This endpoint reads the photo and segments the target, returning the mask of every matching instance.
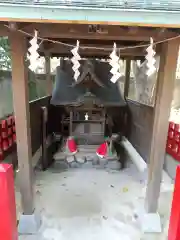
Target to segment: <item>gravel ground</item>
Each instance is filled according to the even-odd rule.
[[[117,162],[112,162],[107,165],[95,166],[91,163],[87,163],[83,165],[74,166],[68,169],[65,165],[60,162],[56,162],[55,165],[45,172],[36,172],[35,190],[36,208],[41,215],[42,219],[42,225],[37,235],[25,236],[19,236],[19,240],[102,240],[117,240],[121,239],[126,240],[166,240],[169,215],[170,210],[173,185],[165,173],[163,178],[159,206],[159,211],[162,220],[163,234],[143,234],[140,229],[139,223],[135,217],[135,211],[140,205],[143,206],[146,187],[145,183],[140,176],[134,165],[129,163],[127,169],[119,171]],[[18,215],[21,211],[20,204],[20,195],[17,187],[16,195],[17,199],[17,209]]]

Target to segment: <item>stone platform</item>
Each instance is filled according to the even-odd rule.
[[[118,160],[117,155],[115,152],[111,155],[110,155],[103,159],[99,159],[96,154],[96,151],[98,147],[98,145],[79,145],[78,147],[78,151],[77,153],[73,155],[67,152],[66,151],[64,147],[60,147],[57,153],[55,153],[54,158],[57,161],[64,161],[71,162],[76,161],[82,163],[84,163],[88,161],[96,161],[100,160],[101,161]]]

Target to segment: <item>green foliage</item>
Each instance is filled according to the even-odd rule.
[[[11,58],[10,45],[8,39],[8,37],[0,37],[0,82],[4,81],[6,79],[11,78]],[[35,100],[39,98],[44,97],[46,94],[46,88],[47,88],[45,79],[40,80],[36,79],[36,74],[35,74],[30,71],[29,70],[28,83],[29,97],[29,101]],[[1,103],[3,103],[4,104],[0,104],[0,116],[1,118],[5,111],[7,114],[8,112],[12,112],[12,91],[6,83],[5,85],[5,89],[1,87],[0,88]],[[6,94],[2,95],[5,91],[6,88]]]
[[[0,37],[0,69],[3,70],[11,70],[11,60],[10,47],[8,39],[8,37]]]
[[[29,101],[35,100],[35,99],[39,98],[36,87],[36,83],[33,81],[29,81],[28,86],[29,84],[28,90],[29,88]]]

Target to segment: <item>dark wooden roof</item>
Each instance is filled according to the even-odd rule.
[[[110,80],[111,76],[110,69],[110,65],[106,62],[100,62],[94,60],[93,62],[94,70],[94,74],[98,77],[96,77],[104,86],[96,86],[89,89],[85,88],[82,84],[73,85],[75,81],[73,78],[72,66],[70,61],[65,61],[63,68],[59,66],[57,69],[55,87],[52,95],[51,104],[56,105],[76,105],[79,103],[79,99],[83,99],[87,95],[87,91],[91,92],[93,96],[95,96],[100,103],[105,106],[125,106],[126,103],[122,96],[120,89],[119,81],[114,85]],[[83,67],[80,68],[81,73],[82,75]],[[81,62],[81,66],[85,63],[83,62],[85,61]]]
[[[74,82],[73,86],[77,85],[83,82],[86,78],[88,76],[90,77],[92,81],[94,81],[97,85],[97,86],[101,87],[105,87],[105,86],[102,82],[97,76],[94,71],[94,65],[88,60],[87,60],[84,65],[82,71],[82,73],[76,82]]]

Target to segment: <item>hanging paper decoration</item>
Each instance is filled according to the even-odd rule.
[[[29,55],[28,53],[28,58],[30,62],[29,69],[34,72],[37,68],[37,66],[39,62],[39,57],[40,57],[37,51],[39,47],[38,42],[37,44],[38,38],[38,33],[35,29],[34,36],[30,41],[30,45],[31,45],[29,49],[28,48]]]
[[[119,63],[119,56],[118,58],[116,51],[117,53],[116,43],[114,43],[113,50],[111,54],[110,55],[110,59],[111,59],[109,63],[112,67],[111,71],[110,71],[112,74],[113,75],[110,80],[111,82],[116,83],[116,82],[121,76],[120,72],[119,71],[120,66]]]
[[[80,65],[79,60],[80,62],[81,58],[78,52],[79,48],[79,42],[77,39],[77,42],[76,47],[71,50],[71,51],[73,55],[72,59],[71,60],[73,64],[73,67],[72,68],[74,72],[74,78],[76,82],[80,74],[79,69]]]
[[[147,69],[148,67],[147,73],[146,71],[147,76],[151,76],[156,70],[156,69],[155,65],[156,61],[154,57],[156,53],[153,48],[153,38],[150,38],[150,44],[148,48],[146,49],[147,53],[146,57],[147,63]]]

